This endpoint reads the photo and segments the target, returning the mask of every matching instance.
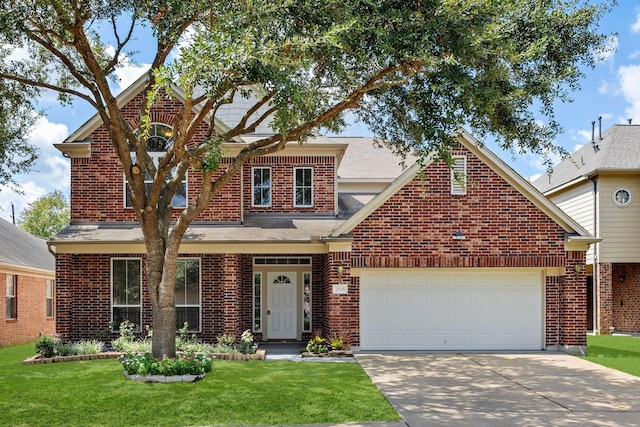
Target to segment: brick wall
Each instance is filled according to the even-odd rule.
[[[598,300],[597,305],[598,332],[601,334],[611,334],[611,327],[614,327],[613,308],[613,293],[612,284],[613,286],[612,271],[613,265],[610,263],[599,263],[597,267],[598,277],[596,282],[597,286],[596,292]]]
[[[6,319],[6,297],[0,298],[0,313],[2,325],[0,329],[0,346],[6,346],[27,343],[35,340],[41,335],[49,335],[55,333],[55,318],[46,316],[46,278],[38,277],[16,273],[17,283],[17,319]],[[0,273],[0,283],[4,292],[6,281],[6,273]]]
[[[335,158],[330,156],[269,156],[253,159],[243,166],[244,191],[243,196],[245,212],[289,213],[293,212],[304,213],[334,213],[335,201],[334,187],[335,183]],[[271,207],[252,206],[252,171],[254,167],[271,167],[271,190],[272,194]],[[313,207],[294,207],[294,170],[298,167],[313,167]]]
[[[636,332],[640,331],[640,264],[631,263],[621,264],[612,264],[612,314],[613,324],[616,332]]]
[[[133,209],[124,207],[125,177],[105,126],[101,126],[91,134],[91,158],[75,158],[71,160],[71,190],[70,194],[71,222],[87,222],[136,221]],[[226,187],[207,211],[197,220],[238,221],[240,209],[237,201],[239,193],[239,180]],[[173,118],[182,104],[176,99],[163,98],[161,102],[157,103],[150,112],[151,121],[171,126]],[[123,108],[123,115],[132,125],[136,126],[139,113],[140,94]],[[189,169],[187,176],[188,197],[192,200],[197,194],[194,189],[199,189],[203,176],[197,171]],[[194,138],[194,143],[203,139],[206,132],[205,124],[200,126]],[[177,209],[173,216],[175,220],[182,209]]]
[[[356,228],[353,233],[352,267],[522,267],[565,266],[564,230],[479,159],[466,150],[455,150],[453,155],[467,155],[468,188],[466,195],[454,196],[450,194],[450,170],[442,161],[426,167],[425,178],[417,178],[408,184]],[[457,232],[461,232],[465,239],[453,239]]]

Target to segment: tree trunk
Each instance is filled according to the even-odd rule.
[[[161,358],[165,355],[169,357],[175,357],[176,351],[175,339],[176,335],[176,317],[175,304],[168,305],[160,305],[153,307],[153,323],[152,354],[154,358]]]
[[[160,239],[155,245],[147,243],[147,282],[152,308],[153,327],[152,346],[152,354],[154,358],[175,357],[176,353],[175,339],[176,334],[175,287],[175,278],[178,252],[177,247],[165,246],[165,239]]]

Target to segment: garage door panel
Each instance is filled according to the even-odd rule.
[[[506,274],[500,271],[473,273],[450,270],[437,270],[398,269],[392,272],[363,271],[361,275],[360,299],[361,303],[361,348],[365,350],[535,350],[543,347],[543,299],[542,272],[520,272]]]

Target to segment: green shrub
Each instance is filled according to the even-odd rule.
[[[40,354],[44,358],[49,358],[53,357],[57,355],[57,351],[59,344],[59,338],[52,336],[46,335],[42,335],[37,341],[35,345],[36,349],[36,352]]]
[[[98,354],[102,352],[104,348],[104,344],[102,341],[94,340],[88,340],[86,341],[82,341],[73,344],[75,354],[81,354],[85,355],[94,354]]]
[[[143,375],[164,375],[168,376],[179,375],[197,375],[212,371],[212,358],[201,354],[181,354],[174,358],[164,357],[161,359],[156,359],[149,353],[143,354],[129,354],[120,356],[119,360],[122,364],[126,372],[130,375],[136,374]]]

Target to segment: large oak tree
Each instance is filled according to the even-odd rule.
[[[317,128],[337,131],[344,125],[343,112],[350,110],[398,153],[436,151],[446,160],[454,131],[462,124],[481,137],[491,134],[507,149],[545,154],[554,149],[553,139],[559,128],[552,113],[555,101],[567,101],[571,91],[577,89],[583,67],[593,65],[598,53],[606,50],[607,38],[597,32],[597,21],[610,5],[563,0],[190,0],[6,0],[0,8],[0,92],[13,88],[34,97],[44,90],[56,91],[64,103],[75,97],[93,107],[103,120],[131,190],[131,200],[144,235],[147,253],[146,278],[153,309],[153,355],[175,354],[174,278],[180,241],[190,224],[248,159],[281,150],[288,141],[302,141]],[[141,28],[151,32],[154,41],[143,49],[153,57],[138,128],[132,128],[121,114],[110,81],[119,67],[136,56],[129,46]],[[185,93],[184,107],[173,119],[173,144],[157,167],[146,153],[149,108],[161,93],[169,92],[176,83]],[[249,144],[217,173],[222,145],[268,121],[274,133]],[[219,109],[240,94],[255,102],[238,124],[220,133],[212,124]],[[202,174],[202,188],[190,190],[191,200],[173,223],[170,202],[188,170]],[[29,56],[14,61],[9,58],[12,47],[28,48]],[[143,173],[132,173],[132,148],[136,164],[154,179],[146,188]],[[192,142],[196,128],[205,124],[210,131],[204,139]],[[25,107],[18,101],[13,108]]]

